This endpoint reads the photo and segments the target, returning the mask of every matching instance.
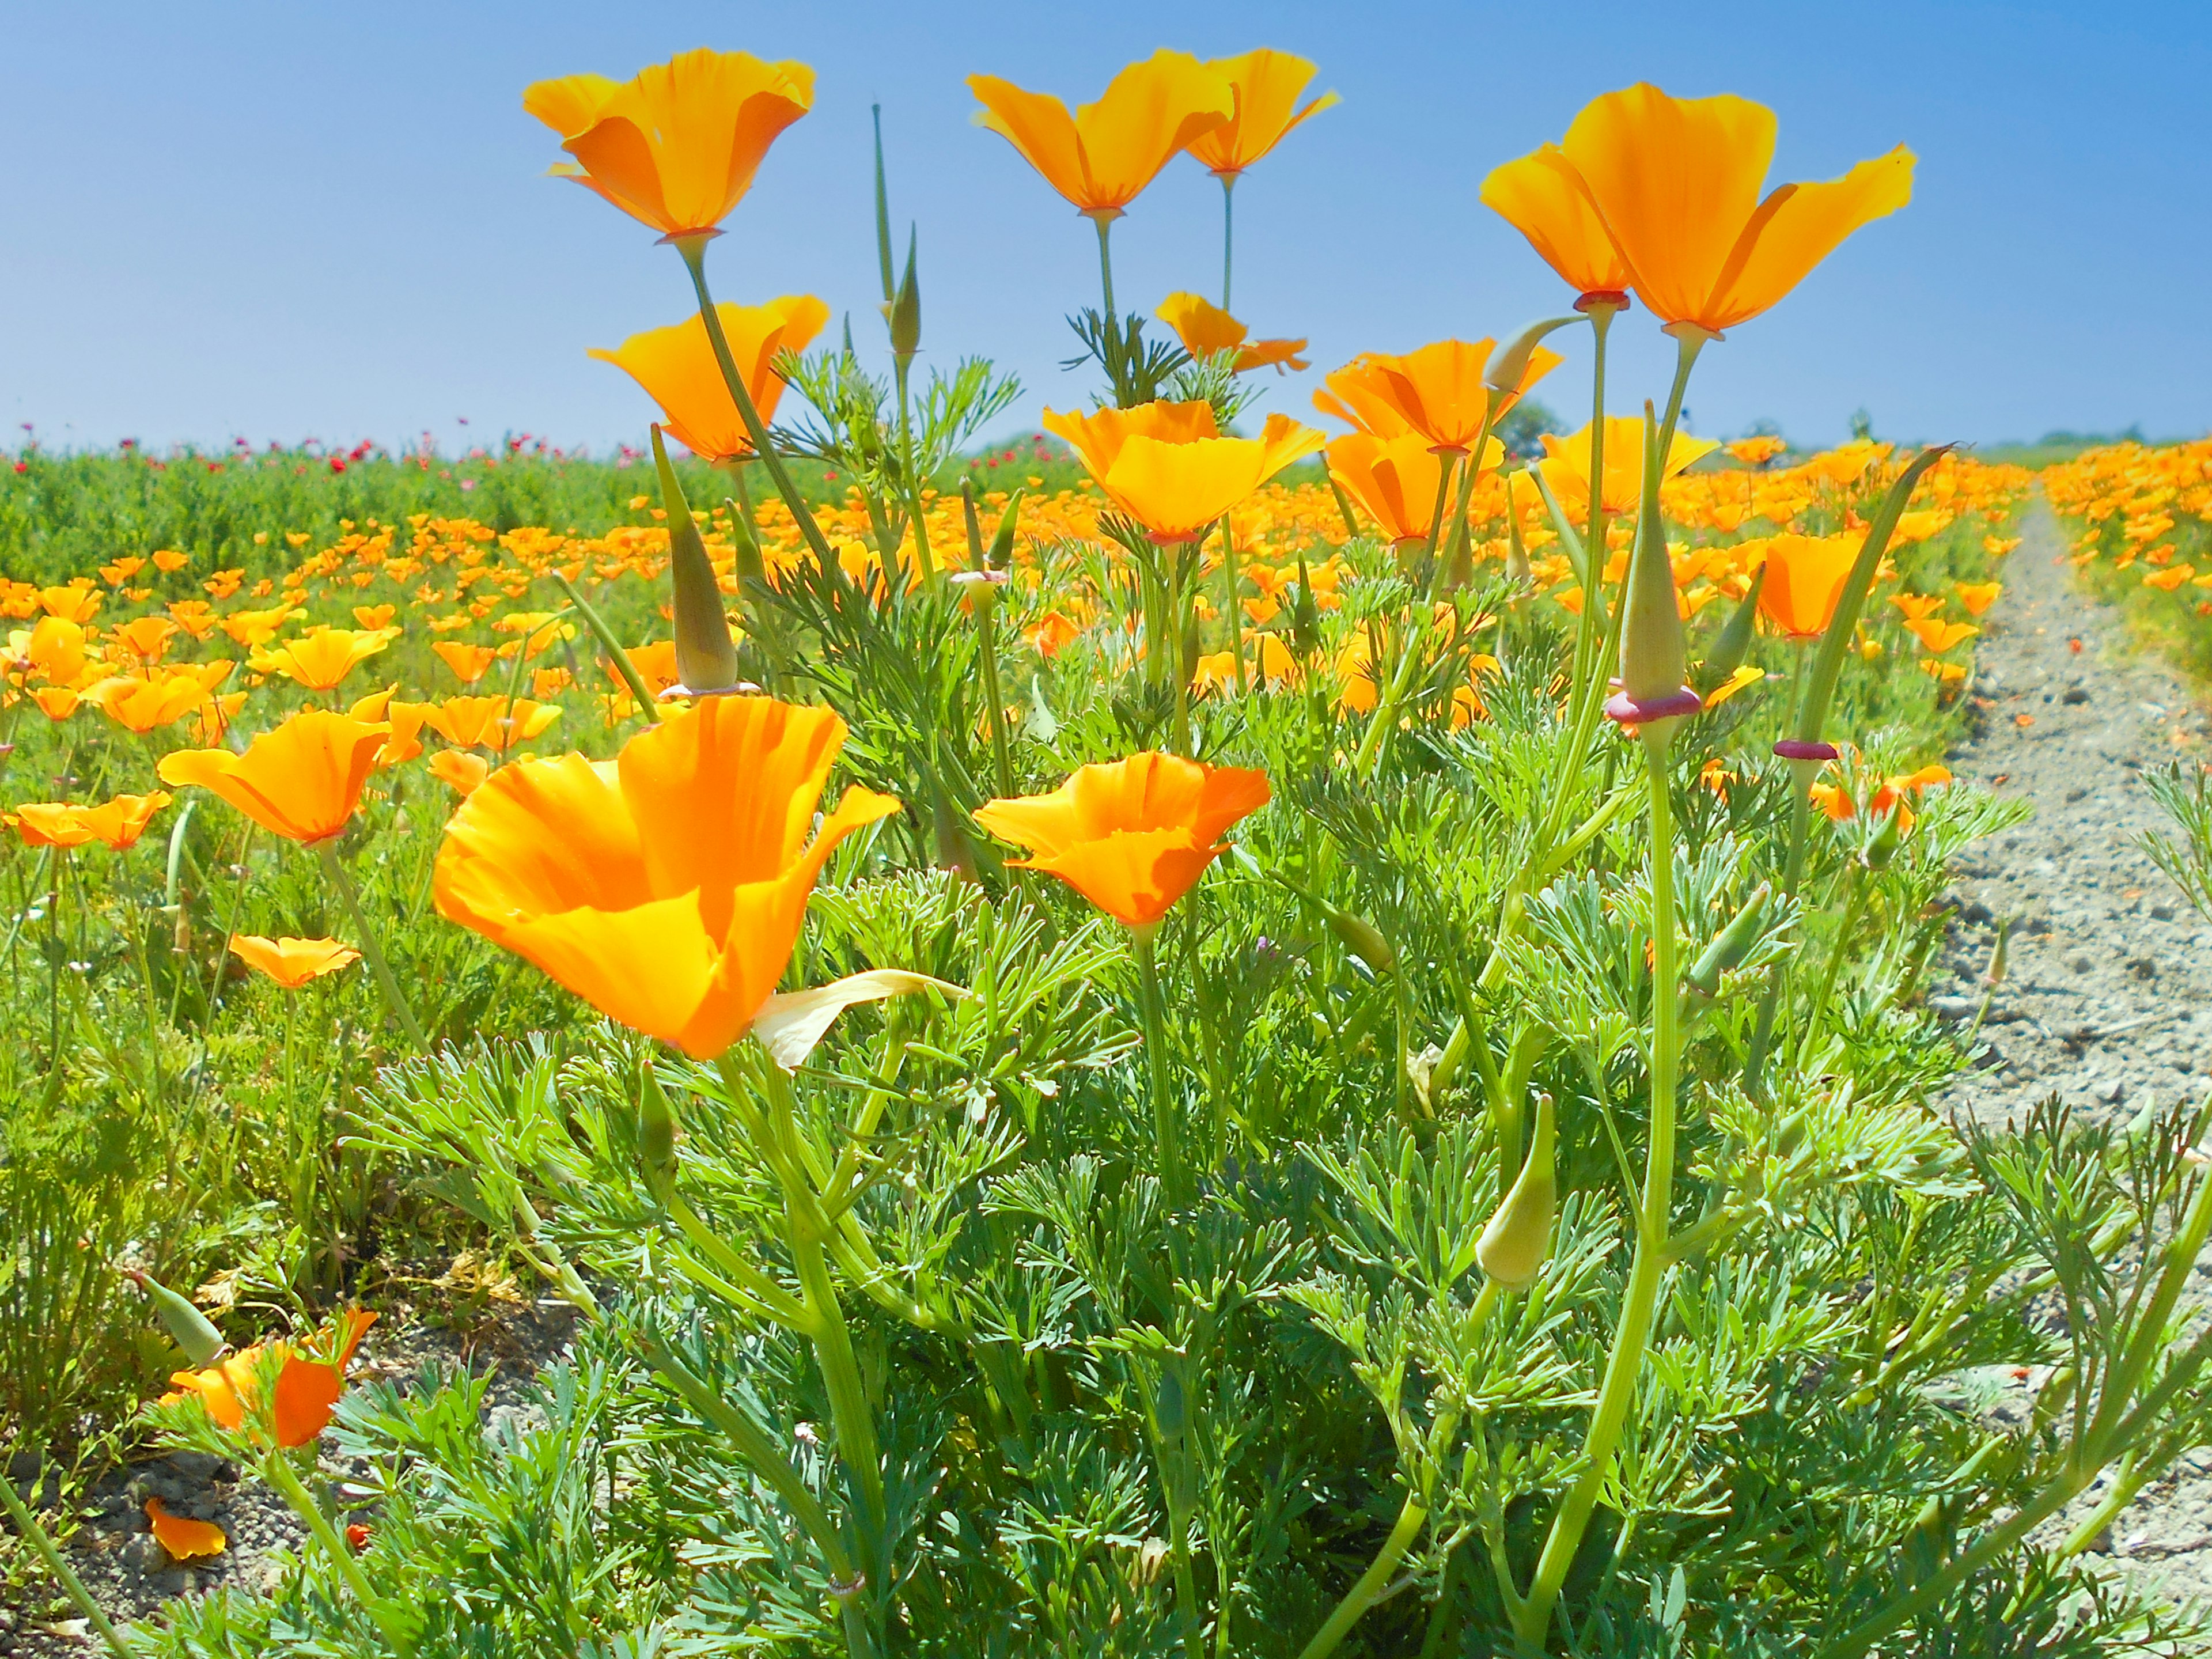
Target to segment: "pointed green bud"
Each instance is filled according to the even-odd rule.
[[[220,1332],[189,1299],[141,1272],[131,1270],[126,1275],[149,1297],[171,1335],[195,1370],[212,1364],[228,1345]]]
[[[1020,510],[1024,491],[1018,488],[1004,509],[989,550],[987,568],[994,571],[1004,572],[1011,569],[1018,526]]]
[[[1764,562],[1754,571],[1749,588],[1728,619],[1704,664],[1707,691],[1726,682],[1744,662],[1754,635],[1759,601],[1768,571]]]
[[[1507,520],[1508,533],[1508,550],[1504,568],[1506,580],[1517,589],[1523,589],[1534,585],[1533,567],[1527,550],[1517,512],[1509,512]],[[1585,604],[1591,602],[1586,594]]]
[[[1298,580],[1297,595],[1291,608],[1291,636],[1294,652],[1301,660],[1310,658],[1319,647],[1319,608],[1313,596],[1305,552],[1301,548],[1297,557]]]
[[[909,247],[904,271],[891,303],[889,317],[892,350],[899,357],[911,357],[919,349],[921,319],[917,271],[917,233],[910,228]]]
[[[1653,705],[1677,695],[1685,685],[1686,661],[1683,631],[1659,506],[1660,462],[1657,456],[1656,421],[1647,403],[1644,441],[1644,462],[1641,508],[1621,626],[1621,678],[1623,696],[1633,705]]]
[[[676,1138],[677,1125],[672,1105],[649,1066],[643,1073],[638,1103],[638,1132],[641,1162],[649,1189],[664,1200],[672,1188],[677,1166]]]
[[[1477,1243],[1477,1260],[1486,1276],[1507,1289],[1522,1289],[1534,1281],[1550,1253],[1557,1204],[1554,1164],[1554,1115],[1552,1097],[1540,1090],[1536,1095],[1536,1121],[1528,1154],[1517,1180],[1485,1229]]]
[[[874,141],[874,210],[881,283],[887,313],[894,297],[892,251],[888,203],[887,183],[881,131],[881,107],[878,104],[872,106]],[[848,325],[848,354],[851,353]]]
[[[660,427],[651,428],[651,441],[667,520],[670,544],[676,665],[683,689],[695,695],[731,690],[738,684],[737,655],[715,574],[667,454]]]
[[[1753,891],[1740,911],[1702,952],[1686,975],[1686,982],[1708,997],[1717,995],[1722,975],[1741,963],[1762,930],[1771,887],[1763,880]]]
[[[1503,397],[1517,392],[1527,374],[1535,349],[1545,337],[1563,327],[1587,320],[1579,313],[1548,319],[1530,324],[1516,337],[1496,349],[1489,360],[1483,377],[1486,388],[1496,396]]]
[[[1328,927],[1344,946],[1376,975],[1392,971],[1395,964],[1395,952],[1379,929],[1371,922],[1354,914],[1330,906],[1324,907]]]
[[[1172,1442],[1181,1439],[1187,1425],[1187,1407],[1184,1389],[1177,1370],[1172,1364],[1163,1365],[1159,1385],[1154,1399],[1154,1419],[1163,1441]]]
[[[2014,918],[2008,917],[2002,920],[1998,925],[1997,938],[1985,976],[1986,982],[1992,986],[2002,984],[2007,974],[2009,935]]]

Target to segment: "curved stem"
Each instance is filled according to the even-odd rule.
[[[1427,1520],[1428,1512],[1418,1493],[1409,1492],[1396,1522],[1375,1559],[1300,1654],[1300,1659],[1321,1659],[1334,1651],[1352,1627],[1378,1597]]]
[[[1585,1438],[1581,1471],[1556,1511],[1528,1598],[1515,1618],[1516,1634],[1526,1647],[1540,1648],[1560,1593],[1612,1465],[1631,1407],[1656,1310],[1668,1255],[1680,1042],[1673,867],[1674,842],[1668,761],[1671,722],[1662,721],[1642,728],[1650,793],[1654,1006],[1649,1141],[1642,1200],[1637,1219],[1637,1248],[1625,1300],[1597,1401]]]
[[[314,844],[316,854],[355,925],[363,955],[368,961],[389,1009],[419,1051],[428,1052],[432,1045],[392,973],[362,904],[357,889],[337,854],[332,839],[325,839]]]
[[[702,318],[724,380],[755,448],[815,557],[825,567],[834,562],[835,555],[774,445],[732,353],[706,281],[703,263],[706,237],[683,238],[675,244],[690,274]]]

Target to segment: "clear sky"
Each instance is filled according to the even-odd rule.
[[[1087,101],[1122,64],[1166,44],[1213,57],[1265,44],[1310,56],[1345,101],[1290,137],[1238,189],[1237,310],[1261,335],[1308,335],[1316,372],[1269,383],[1269,406],[1303,414],[1317,374],[1358,353],[1503,332],[1561,307],[1564,288],[1476,196],[1487,167],[1557,137],[1588,97],[1644,78],[1684,96],[1731,90],[1774,106],[1782,127],[1774,179],[1826,178],[1903,140],[1921,157],[1912,205],[1858,234],[1781,307],[1706,352],[1688,402],[1696,429],[1726,435],[1768,419],[1802,442],[1837,440],[1862,406],[1884,436],[1993,441],[2063,428],[2197,434],[2212,427],[2212,313],[2203,277],[2212,247],[2212,5],[2105,3],[1426,4],[1283,0],[1267,4],[682,3],[380,0],[380,3],[0,3],[0,419],[33,422],[46,445],[435,438],[447,448],[510,430],[605,448],[641,438],[651,409],[624,375],[583,353],[685,315],[690,295],[678,257],[584,190],[543,177],[557,141],[519,106],[529,80],[589,69],[617,76],[698,44],[808,61],[818,73],[814,112],[781,137],[709,261],[720,298],[812,292],[851,314],[863,350],[881,349],[870,196],[868,105],[883,103],[895,219],[920,224],[927,363],[981,352],[1019,374],[1027,390],[1007,428],[1080,402],[1096,376],[1063,374],[1068,311],[1097,301],[1093,234],[998,137],[970,125],[969,71]],[[1174,288],[1218,285],[1218,186],[1188,158],[1176,161],[1116,228],[1117,299],[1149,307]],[[1670,348],[1640,312],[1621,324],[1617,413],[1661,391]],[[1542,396],[1564,410],[1586,396],[1580,344]]]

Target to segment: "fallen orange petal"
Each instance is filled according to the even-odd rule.
[[[154,1535],[172,1559],[180,1562],[200,1557],[209,1557],[222,1553],[228,1547],[227,1534],[215,1523],[171,1515],[157,1497],[148,1499],[144,1508]]]

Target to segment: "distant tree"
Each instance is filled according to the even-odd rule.
[[[1543,453],[1539,434],[1547,432],[1560,435],[1564,432],[1558,416],[1538,400],[1524,398],[1511,408],[1497,425],[1496,435],[1510,454],[1523,458],[1538,458]]]

